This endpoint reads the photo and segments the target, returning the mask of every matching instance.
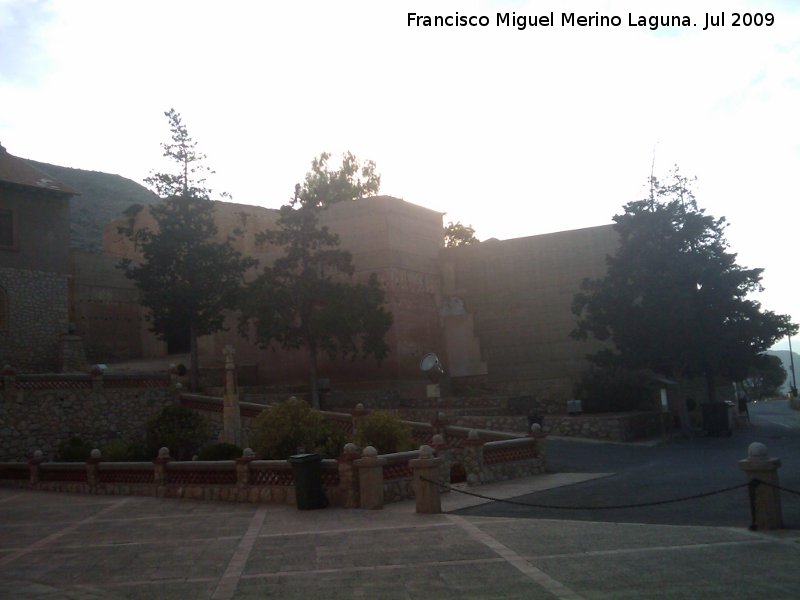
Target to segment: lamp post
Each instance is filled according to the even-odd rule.
[[[798,392],[796,382],[795,370],[793,358],[793,354],[791,342],[791,336],[788,336],[790,357],[790,365],[792,378],[791,395],[794,399],[798,397]]]

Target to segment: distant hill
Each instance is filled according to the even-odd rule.
[[[779,357],[787,374],[787,378],[782,387],[781,388],[781,392],[785,393],[789,391],[792,382],[790,358],[788,350],[782,350],[774,351],[770,350],[765,353]],[[800,388],[800,356],[797,352],[792,352],[794,361],[795,373],[795,377],[798,382],[798,388]]]
[[[70,202],[71,247],[88,252],[97,253],[101,252],[103,227],[109,222],[122,214],[124,210],[133,204],[149,205],[158,201],[157,196],[141,185],[121,176],[107,173],[70,168],[27,160],[30,164],[80,192],[80,196],[73,197]]]

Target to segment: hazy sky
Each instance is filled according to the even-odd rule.
[[[642,197],[655,150],[655,174],[663,176],[676,161],[684,173],[698,176],[697,199],[711,214],[729,218],[728,238],[743,265],[765,267],[763,305],[800,319],[797,291],[800,143],[800,0],[512,1],[404,2],[351,1],[219,2],[51,0],[43,1],[0,0],[0,141],[13,154],[60,165],[117,173],[140,182],[151,169],[163,168],[159,145],[169,137],[164,111],[176,107],[217,173],[211,187],[231,193],[237,202],[277,207],[286,201],[316,154],[348,151],[376,161],[383,182],[382,191],[440,211],[477,229],[478,238],[508,238],[609,223],[625,202]],[[408,27],[408,14],[488,16],[489,27]],[[628,26],[628,13],[637,16],[687,15],[697,26],[656,29]],[[497,12],[529,16],[554,13],[556,26],[521,29],[496,25]],[[621,17],[620,27],[566,27],[561,24],[561,12]],[[734,13],[772,13],[773,26],[732,27]],[[702,31],[706,15],[725,12],[725,26]]]

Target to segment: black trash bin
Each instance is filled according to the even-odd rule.
[[[709,436],[722,437],[732,436],[732,425],[730,421],[730,412],[728,403],[723,402],[701,404],[704,428]]]
[[[290,457],[289,461],[293,469],[295,484],[297,508],[301,510],[321,509],[329,506],[323,490],[321,474],[321,465],[322,457],[317,454],[298,454]]]

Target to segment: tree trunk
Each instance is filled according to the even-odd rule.
[[[190,325],[190,385],[191,391],[196,393],[199,392],[199,373],[198,350],[196,326],[192,322]]]
[[[310,392],[312,407],[316,409],[320,409],[320,405],[317,384],[317,359],[316,352],[312,351],[310,353]]]

